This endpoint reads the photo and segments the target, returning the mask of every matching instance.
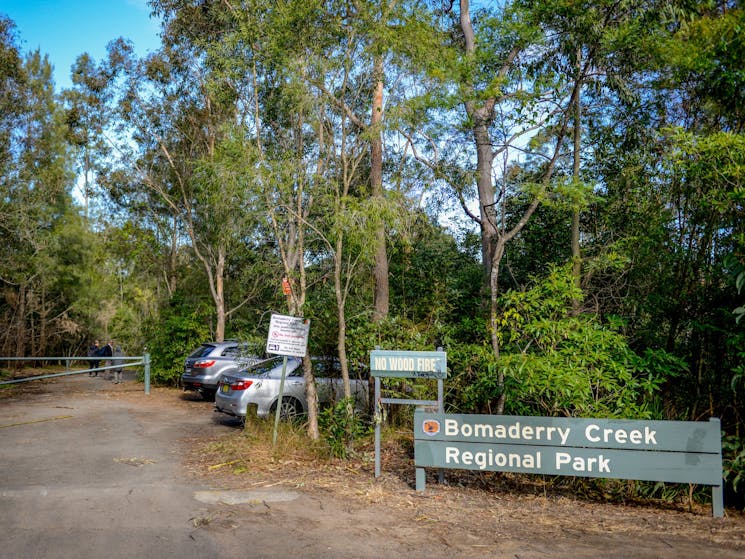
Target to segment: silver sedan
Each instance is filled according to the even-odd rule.
[[[245,418],[249,406],[255,407],[257,416],[263,418],[275,412],[278,399],[284,358],[280,356],[271,358],[253,365],[236,373],[225,374],[220,380],[215,398],[215,410],[236,417]],[[301,358],[287,357],[282,403],[280,414],[282,418],[292,418],[306,413],[308,409]],[[338,360],[318,358],[312,358],[313,370],[316,381],[319,405],[331,404],[342,399],[344,395],[340,366]],[[367,380],[359,378],[350,379],[351,391],[355,401],[355,409],[359,411],[367,410],[368,387]]]

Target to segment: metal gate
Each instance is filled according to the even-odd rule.
[[[128,367],[144,366],[144,375],[145,393],[150,394],[150,355],[147,353],[141,356],[116,356],[117,364],[94,368],[70,371],[69,368],[71,362],[80,361],[106,361],[111,359],[102,359],[101,356],[87,357],[76,356],[70,357],[61,357],[57,356],[53,357],[0,357],[0,362],[7,361],[64,361],[67,372],[53,373],[4,381],[0,381],[0,385],[19,383],[58,377],[110,370],[118,369]]]

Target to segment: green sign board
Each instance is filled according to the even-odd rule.
[[[429,413],[417,409],[415,413],[415,465],[419,468],[428,467],[528,473],[703,484],[717,486],[719,491],[712,491],[715,517],[723,515],[721,437],[719,420],[713,419],[708,422],[653,421],[501,416]],[[423,470],[417,469],[417,489],[423,490]]]
[[[370,370],[373,377],[410,378],[426,378],[443,379],[447,377],[447,366],[446,351],[404,351],[374,350],[370,353]]]

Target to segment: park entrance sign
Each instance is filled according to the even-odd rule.
[[[712,419],[708,422],[652,421],[475,415],[432,413],[416,410],[414,422],[416,489],[422,491],[425,485],[425,467],[480,470],[686,483],[712,485],[713,516],[723,517],[721,435],[719,419]]]

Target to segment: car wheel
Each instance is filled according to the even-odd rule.
[[[285,420],[295,420],[303,414],[303,410],[299,401],[291,397],[284,397],[282,403],[280,410],[280,419]],[[272,413],[276,415],[276,402],[272,408]]]

